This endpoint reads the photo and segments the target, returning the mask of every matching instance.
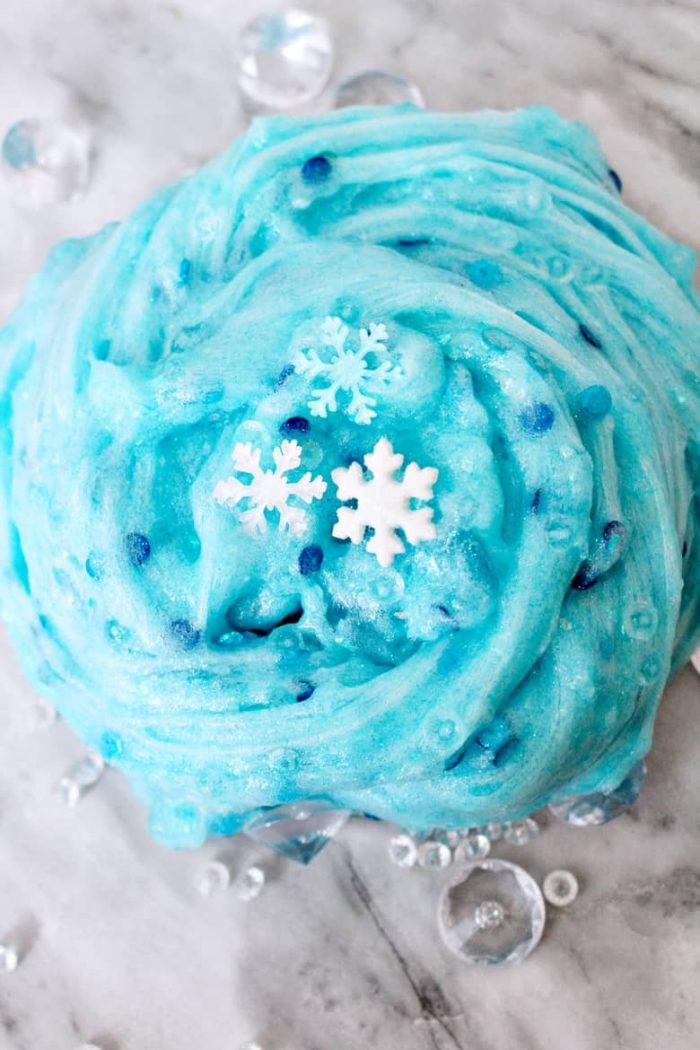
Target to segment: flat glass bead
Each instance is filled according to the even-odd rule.
[[[286,110],[310,101],[320,95],[328,81],[333,66],[333,46],[326,23],[321,19],[301,10],[290,9],[274,13],[261,14],[248,24],[241,34],[236,51],[238,85],[248,108],[262,110]]]
[[[527,819],[505,823],[503,829],[503,837],[505,841],[512,845],[524,845],[533,840],[539,835],[540,831],[538,823],[533,818],[525,818]]]
[[[195,888],[201,896],[208,897],[228,889],[231,882],[231,871],[228,865],[221,858],[216,858],[207,863],[198,874],[195,880]]]
[[[306,865],[318,854],[346,823],[350,815],[350,810],[339,810],[320,800],[291,804],[263,810],[245,824],[243,830],[247,836],[288,858]]]
[[[465,836],[455,850],[454,855],[455,862],[460,863],[469,862],[477,858],[484,858],[490,853],[491,843],[487,836],[478,832],[472,832]]]
[[[417,862],[420,867],[442,869],[448,867],[452,860],[452,854],[450,848],[443,843],[430,839],[424,842],[418,847],[417,854]]]
[[[263,890],[265,882],[265,874],[263,870],[256,866],[251,866],[240,873],[234,881],[233,886],[234,893],[238,900],[248,903],[257,898]]]
[[[565,870],[554,870],[547,875],[543,883],[543,893],[546,900],[557,907],[565,907],[572,903],[578,895],[579,889],[578,881],[573,873]]]
[[[609,794],[598,792],[570,797],[548,807],[553,815],[563,822],[579,827],[605,824],[628,811],[638,799],[646,774],[646,767],[643,760],[635,764],[620,785]]]
[[[416,864],[418,848],[414,839],[408,834],[402,833],[392,837],[389,842],[388,850],[390,859],[392,863],[399,867],[406,868],[412,867]]]
[[[36,209],[76,199],[83,194],[89,182],[91,147],[91,137],[87,128],[68,124],[58,120],[24,119],[13,125],[7,132],[0,148],[4,176],[16,201],[27,209]]]
[[[104,760],[98,752],[90,752],[74,763],[59,780],[57,786],[57,791],[64,804],[70,807],[76,806],[88,791],[98,783],[104,771]]]
[[[13,945],[8,943],[4,943],[0,945],[0,973],[10,973],[17,969],[19,962],[19,954],[17,948]]]
[[[448,948],[463,961],[471,964],[496,965],[521,961],[535,948],[541,938],[545,921],[545,909],[542,894],[533,878],[521,867],[502,860],[486,859],[474,862],[444,888],[441,894],[438,912],[438,923],[442,939]]]
[[[356,106],[391,105],[409,102],[421,108],[425,107],[424,95],[416,84],[398,75],[379,70],[370,70],[353,76],[343,81],[337,89],[335,104],[337,108]]]

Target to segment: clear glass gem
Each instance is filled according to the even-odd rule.
[[[265,874],[263,870],[256,866],[251,866],[239,874],[234,881],[233,888],[235,894],[238,900],[247,903],[251,902],[259,896],[263,889],[265,882]]]
[[[246,835],[283,856],[306,865],[318,854],[346,823],[350,815],[350,810],[340,810],[322,801],[299,802],[261,811],[244,825],[243,830]]]
[[[415,840],[409,835],[405,833],[401,833],[392,837],[389,842],[388,851],[391,862],[397,866],[403,868],[408,868],[412,867],[416,864],[418,849]]]
[[[29,720],[31,731],[35,733],[42,733],[48,731],[56,722],[58,716],[55,707],[46,701],[39,699],[32,707],[29,714]]]
[[[7,132],[0,148],[3,172],[17,201],[26,207],[35,209],[75,199],[85,191],[89,182],[91,151],[91,137],[87,128],[55,120],[25,119],[13,125]]]
[[[503,837],[503,824],[500,822],[491,822],[478,829],[481,833],[485,834],[488,839],[492,842],[500,841]]]
[[[325,21],[301,10],[292,9],[274,13],[261,14],[246,26],[239,39],[236,51],[238,85],[248,108],[254,110],[283,110],[304,104],[320,95],[329,79],[333,63],[333,47],[331,38]]]
[[[455,829],[434,829],[430,837],[435,840],[443,843],[453,850],[458,845],[464,835],[463,831]]]
[[[470,831],[462,840],[455,850],[454,855],[455,862],[460,863],[467,863],[478,858],[484,858],[490,853],[491,843],[488,837],[482,833],[477,831]]]
[[[63,802],[70,807],[76,806],[83,797],[100,779],[104,771],[104,760],[98,752],[90,752],[73,764],[60,779],[57,785],[57,791]]]
[[[353,76],[342,82],[337,89],[335,102],[336,108],[355,106],[390,105],[409,102],[419,107],[425,107],[424,95],[416,84],[398,75],[379,70],[370,70]]]
[[[9,943],[0,943],[0,973],[7,973],[15,971],[19,963],[19,954],[16,946]]]
[[[597,792],[571,797],[549,806],[549,810],[560,820],[575,826],[591,826],[604,824],[614,819],[631,808],[638,799],[646,774],[646,766],[643,760],[633,766],[626,777],[616,789],[608,794]]]
[[[503,837],[505,841],[512,845],[522,846],[535,839],[540,834],[540,828],[537,822],[532,818],[525,819],[506,823],[503,827]]]
[[[198,874],[195,880],[195,888],[198,894],[204,897],[209,897],[228,889],[231,883],[231,871],[229,865],[221,858],[214,858],[205,865]]]
[[[452,858],[452,853],[449,847],[443,843],[432,839],[429,839],[420,844],[417,850],[417,862],[419,866],[424,868],[443,869],[450,865]]]
[[[264,1050],[257,1042],[247,1042],[238,1045],[234,1050]]]
[[[473,964],[496,965],[521,961],[537,946],[544,930],[545,912],[543,897],[534,879],[521,867],[502,860],[486,859],[474,862],[442,890],[438,912],[438,922],[442,938],[448,948],[463,961]]]
[[[578,881],[573,873],[566,870],[554,870],[547,875],[543,883],[543,893],[546,900],[557,907],[565,907],[572,903],[578,895],[579,889]]]

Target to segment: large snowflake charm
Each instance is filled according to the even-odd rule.
[[[386,345],[387,333],[384,324],[370,324],[368,328],[359,330],[359,346],[355,349],[348,347],[349,328],[337,317],[327,317],[321,327],[322,352],[310,347],[300,351],[293,361],[296,371],[312,380],[320,379],[328,385],[313,385],[309,408],[311,415],[323,417],[338,410],[338,394],[342,393],[347,404],[343,410],[358,423],[369,424],[376,415],[376,399],[373,395],[400,373],[400,369],[385,358],[388,353]]]
[[[364,458],[364,463],[372,474],[371,480],[365,479],[360,463],[354,462],[347,468],[337,468],[330,474],[338,489],[337,498],[342,501],[356,500],[357,507],[340,507],[332,533],[337,539],[349,539],[355,544],[362,543],[367,527],[375,530],[367,545],[367,550],[374,554],[382,567],[390,567],[396,554],[404,552],[405,546],[395,531],[400,528],[409,544],[415,545],[422,541],[434,539],[436,535],[432,507],[411,508],[410,500],[430,501],[433,497],[432,488],[438,478],[438,469],[431,467],[421,468],[415,463],[410,463],[405,469],[403,479],[399,481],[394,475],[404,463],[403,455],[395,453],[392,444],[383,437]]]
[[[236,472],[250,476],[252,480],[247,484],[234,477],[218,483],[214,491],[215,500],[226,507],[234,508],[243,500],[249,501],[251,505],[239,515],[244,528],[250,534],[263,533],[267,527],[265,511],[278,511],[280,531],[286,529],[298,536],[305,528],[306,512],[303,508],[289,503],[291,497],[308,504],[322,497],[328,487],[321,476],[313,478],[308,471],[297,481],[290,481],[286,475],[300,466],[302,450],[298,442],[293,441],[283,441],[273,452],[275,470],[262,470],[260,465],[261,451],[248,443],[235,445],[232,456]]]

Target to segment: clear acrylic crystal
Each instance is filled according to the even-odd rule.
[[[98,752],[90,752],[73,764],[60,779],[57,785],[57,791],[63,802],[70,807],[76,806],[83,797],[100,779],[104,770],[104,760]]]
[[[455,829],[434,829],[430,836],[433,839],[446,845],[452,850],[456,847],[464,836],[464,831]]]
[[[432,839],[428,839],[419,846],[417,852],[417,862],[420,867],[426,868],[443,869],[450,865],[452,858],[452,853],[449,847],[442,843]]]
[[[401,833],[392,837],[389,842],[388,851],[391,862],[397,866],[403,868],[408,868],[412,867],[416,864],[418,849],[415,841],[408,833]]]
[[[318,854],[346,823],[350,815],[350,810],[340,810],[323,801],[312,801],[291,804],[263,810],[245,824],[243,830],[247,836],[268,847],[283,856],[306,865]]]
[[[35,733],[42,733],[48,731],[56,722],[58,716],[55,707],[46,701],[40,699],[32,706],[29,716],[31,731]]]
[[[217,857],[207,863],[198,874],[195,880],[195,888],[198,894],[204,897],[210,897],[229,888],[231,881],[231,871],[229,865],[221,858]]]
[[[380,70],[369,70],[353,76],[342,82],[337,89],[335,102],[336,108],[355,106],[388,105],[410,102],[421,108],[425,106],[424,96],[417,85],[401,76]]]
[[[261,14],[246,26],[239,39],[236,54],[238,85],[248,108],[254,110],[283,110],[304,104],[320,95],[329,79],[333,63],[333,44],[325,21],[301,10],[290,9],[274,13]]]
[[[579,885],[575,875],[567,870],[554,870],[547,875],[543,883],[543,893],[546,900],[557,907],[565,907],[572,903],[578,895]]]
[[[251,866],[239,874],[236,878],[233,884],[233,890],[238,900],[247,903],[251,902],[257,898],[263,890],[265,882],[265,874],[263,870],[256,866]]]
[[[542,894],[533,878],[521,867],[502,860],[486,859],[474,862],[442,890],[438,912],[438,923],[442,938],[447,947],[463,961],[474,964],[496,965],[521,961],[537,946],[544,930],[545,910]]]
[[[57,120],[32,119],[20,120],[7,131],[0,150],[4,175],[17,201],[26,207],[35,209],[75,199],[85,191],[89,182],[91,150],[91,137],[87,128]]]
[[[506,823],[503,828],[503,837],[505,841],[512,845],[522,846],[535,839],[540,834],[540,828],[537,822],[532,818],[525,819]]]
[[[91,1043],[83,1043],[75,1049],[77,1050],[103,1050],[103,1048],[94,1043],[90,1042]]]
[[[0,943],[0,973],[10,973],[17,969],[19,962],[19,953],[17,947],[10,943]]]
[[[455,850],[454,855],[455,862],[460,863],[467,863],[478,858],[484,858],[490,853],[491,843],[488,837],[482,833],[477,831],[470,831],[462,840]]]
[[[564,822],[576,826],[591,826],[604,824],[614,819],[630,809],[638,799],[646,774],[646,766],[643,760],[633,766],[626,777],[616,789],[608,794],[598,792],[566,798],[560,802],[550,805],[549,809],[555,817]]]
[[[257,1042],[245,1042],[247,1043],[239,1044],[234,1050],[264,1050]]]

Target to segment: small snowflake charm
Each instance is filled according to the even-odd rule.
[[[322,497],[328,487],[320,475],[312,479],[309,471],[296,481],[290,481],[286,475],[300,466],[302,450],[298,442],[293,441],[283,441],[273,452],[275,470],[263,470],[260,466],[261,450],[253,447],[250,443],[235,445],[232,456],[236,472],[250,476],[252,480],[247,484],[234,477],[218,483],[214,491],[214,499],[223,506],[234,508],[243,500],[250,501],[251,507],[240,514],[240,519],[246,532],[251,534],[262,533],[267,529],[265,511],[278,511],[280,530],[288,530],[294,535],[300,535],[304,530],[307,512],[299,506],[290,505],[289,500],[293,497],[307,504]]]
[[[359,332],[359,345],[357,349],[348,348],[349,328],[337,317],[327,317],[321,328],[322,352],[310,347],[298,353],[293,362],[297,373],[307,376],[310,381],[319,379],[328,385],[313,385],[309,408],[311,415],[323,417],[338,410],[338,393],[344,394],[344,411],[359,424],[369,424],[376,415],[376,399],[373,395],[401,372],[387,360],[387,332],[384,324],[372,324]]]
[[[367,527],[375,530],[367,545],[367,550],[374,554],[382,567],[390,567],[396,554],[404,552],[405,546],[395,531],[400,528],[409,544],[415,545],[422,541],[435,539],[436,531],[433,521],[433,509],[429,507],[411,508],[411,499],[430,501],[433,497],[432,489],[438,477],[438,470],[432,467],[421,468],[415,463],[410,463],[405,470],[401,482],[394,476],[403,464],[404,456],[395,453],[391,444],[385,437],[376,443],[373,451],[364,457],[365,466],[372,472],[372,480],[366,480],[359,462],[353,462],[349,468],[338,468],[332,471],[332,478],[338,489],[339,501],[357,500],[357,508],[340,507],[332,533],[337,539],[350,539],[355,545],[362,542]]]

